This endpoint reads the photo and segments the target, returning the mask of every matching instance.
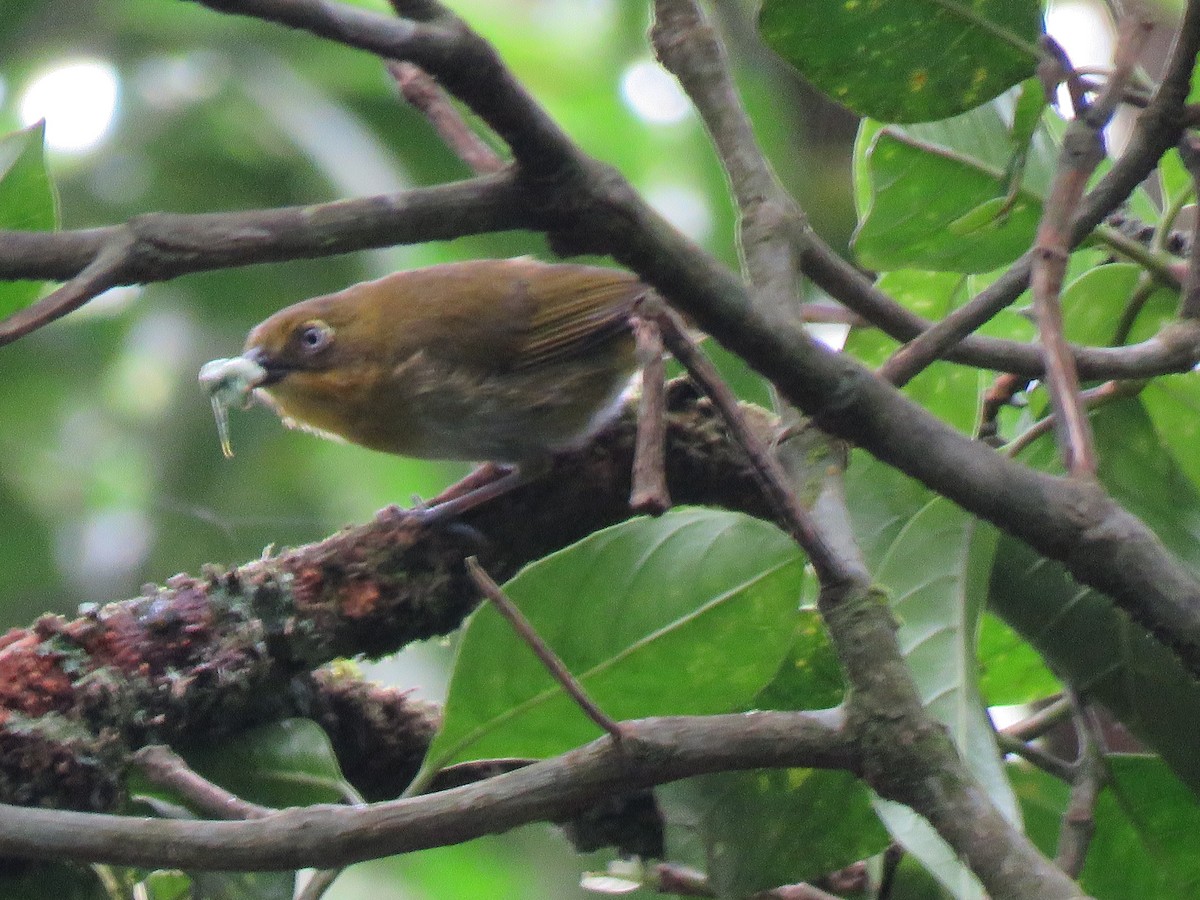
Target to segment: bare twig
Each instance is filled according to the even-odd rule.
[[[752,125],[733,82],[726,53],[713,28],[693,0],[656,0],[651,38],[659,59],[678,79],[700,113],[727,174],[740,216],[739,239],[747,277],[765,301],[764,315],[790,315],[799,306],[800,249],[791,238],[805,223],[805,215],[793,198],[782,188],[757,142]]]
[[[652,320],[637,316],[632,320],[637,343],[637,353],[641,369],[641,394],[639,400],[635,451],[630,506],[634,511],[657,515],[669,508],[671,503],[666,481],[665,463],[666,415],[664,347],[658,325]]]
[[[977,429],[977,437],[990,443],[997,441],[999,430],[998,416],[1003,408],[1014,404],[1015,396],[1028,387],[1029,380],[1009,374],[1000,374],[994,379],[992,384],[984,394],[981,406],[979,425]]]
[[[1023,741],[1030,741],[1042,736],[1071,714],[1071,705],[1069,699],[1061,695],[1055,695],[1048,704],[1024,719],[1001,730],[1000,733]]]
[[[800,502],[777,458],[754,430],[749,427],[736,397],[720,376],[715,367],[702,353],[674,314],[667,310],[656,317],[665,345],[717,407],[735,440],[745,449],[755,470],[759,473],[764,490],[780,521],[807,554],[823,585],[836,585],[847,579],[844,565],[831,550],[809,512]]]
[[[0,230],[0,278],[73,279],[56,292],[0,322],[0,347],[84,304],[102,290],[115,285],[162,281],[185,273],[386,246],[529,226],[533,224],[512,172],[505,172],[461,182],[388,195],[317,205],[198,215],[146,213],[118,226],[52,234]]]
[[[1113,72],[1100,97],[1090,106],[1079,108],[1079,114],[1066,131],[1057,170],[1046,201],[1033,248],[1034,259],[1031,279],[1036,315],[1047,368],[1046,381],[1051,400],[1060,451],[1068,474],[1078,476],[1094,476],[1097,464],[1093,436],[1080,393],[1079,377],[1065,339],[1059,298],[1071,247],[1071,225],[1089,177],[1105,156],[1103,133],[1137,62],[1138,55],[1151,30],[1150,23],[1126,17],[1122,22]]]
[[[506,831],[525,822],[563,819],[617,791],[627,791],[698,774],[735,769],[787,767],[859,768],[858,753],[842,730],[843,718],[836,710],[821,713],[767,712],[698,717],[666,717],[621,723],[628,739],[620,747],[607,737],[570,752],[485,781],[429,795],[360,807],[332,806],[286,809],[266,818],[231,822],[161,820],[0,805],[0,852],[5,856],[209,870],[255,871],[334,866],[468,840],[478,836]]]
[[[446,93],[428,73],[412,63],[388,60],[386,65],[406,101],[425,116],[446,145],[478,176],[502,171],[508,165],[495,151],[472,130]]]
[[[884,850],[882,864],[882,873],[879,886],[875,900],[892,900],[892,893],[895,886],[899,868],[905,854],[904,846],[897,842],[893,842]]]
[[[622,726],[609,717],[590,697],[558,656],[537,633],[530,622],[479,564],[475,557],[468,557],[465,562],[468,571],[475,584],[537,656],[551,675],[589,718],[619,743],[623,739]]]
[[[1037,746],[1000,732],[996,735],[1001,752],[1015,754],[1043,771],[1064,782],[1070,784],[1074,780],[1075,769],[1072,764],[1053,755]]]
[[[1143,381],[1120,382],[1110,381],[1092,388],[1081,390],[1079,394],[1081,404],[1085,410],[1094,409],[1109,402],[1137,395],[1146,386]],[[1008,456],[1016,457],[1038,439],[1052,430],[1055,426],[1056,416],[1052,413],[1040,419],[1000,449]]]
[[[1077,115],[1085,109],[1087,88],[1079,73],[1074,67],[1068,55],[1059,43],[1047,34],[1042,36],[1040,43],[1043,54],[1037,68],[1037,75],[1042,84],[1047,103],[1055,103],[1057,86],[1065,82],[1067,86],[1073,109]]]
[[[14,313],[0,323],[0,346],[7,344],[79,308],[104,291],[121,283],[133,250],[133,241],[123,234],[109,243],[73,278],[39,301]]]
[[[187,764],[185,760],[165,745],[150,745],[142,748],[134,754],[131,760],[153,784],[173,790],[206,814],[222,820],[235,820],[262,819],[277,813],[276,809],[248,802],[204,778]],[[342,867],[315,871],[296,900],[319,900],[342,872]]]
[[[1077,877],[1083,868],[1095,828],[1094,812],[1099,795],[1107,779],[1103,747],[1098,729],[1090,711],[1073,689],[1068,688],[1068,695],[1071,699],[1079,751],[1078,758],[1073,767],[1073,776],[1069,802],[1062,821],[1055,863],[1073,877]]]
[[[236,820],[263,818],[274,813],[273,809],[246,801],[206,779],[190,767],[185,760],[165,745],[150,745],[142,748],[133,755],[132,761],[152,783],[175,791],[207,815],[221,819]]]

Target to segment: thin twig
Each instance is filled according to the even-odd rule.
[[[552,676],[588,717],[619,743],[623,738],[621,726],[607,715],[589,696],[582,686],[557,655],[537,633],[530,622],[472,556],[466,559],[465,564],[470,575],[475,584],[537,656]]]
[[[1070,227],[1090,176],[1105,155],[1103,132],[1137,63],[1138,54],[1149,35],[1151,24],[1128,17],[1122,21],[1113,72],[1100,97],[1071,123],[1064,138],[1057,170],[1045,204],[1033,247],[1034,257],[1031,283],[1038,326],[1046,363],[1046,381],[1051,400],[1061,456],[1069,475],[1094,475],[1097,467],[1094,440],[1081,395],[1079,377],[1066,341],[1059,298],[1072,243]]]
[[[54,293],[0,322],[0,347],[77,308],[109,286],[165,281],[183,274],[251,264],[330,255],[371,248],[533,226],[533,219],[513,171],[507,171],[440,186],[323,204],[204,214],[145,213],[117,226],[52,233],[0,230],[0,279],[35,279],[70,280]]]
[[[273,814],[276,810],[247,801],[206,779],[190,767],[185,760],[165,745],[150,745],[142,748],[132,755],[132,761],[152,784],[173,790],[208,816],[226,820],[238,820],[264,818]]]
[[[1069,699],[1060,694],[1050,698],[1048,704],[1027,717],[999,731],[1000,733],[1023,741],[1029,741],[1039,738],[1070,715],[1071,707]]]
[[[1112,401],[1138,395],[1147,383],[1143,381],[1134,381],[1120,382],[1110,381],[1092,388],[1081,390],[1079,394],[1082,407],[1086,410],[1091,410]],[[1036,422],[1008,443],[999,449],[1009,457],[1016,457],[1038,439],[1054,429],[1056,422],[1056,415],[1051,413]]]
[[[998,416],[1003,408],[1013,405],[1017,394],[1027,389],[1030,380],[1010,374],[1000,374],[994,379],[992,384],[984,394],[981,406],[979,425],[976,431],[977,437],[994,445],[998,440],[999,427]]]
[[[434,128],[444,143],[478,176],[502,171],[508,165],[469,125],[454,105],[450,97],[428,73],[413,63],[388,60],[385,65],[396,82],[406,102],[422,113]]]
[[[165,745],[152,745],[141,748],[130,759],[152,784],[173,790],[205,814],[223,820],[261,819],[276,814],[278,810],[246,801],[203,777],[189,766],[185,760]],[[335,868],[315,871],[302,891],[297,896],[297,900],[320,900],[344,869]]]
[[[898,871],[906,852],[903,845],[894,841],[884,850],[882,864],[882,872],[878,889],[875,900],[892,900],[892,894],[896,884]]]
[[[320,900],[331,887],[344,870],[344,868],[326,868],[313,872],[303,889],[296,895],[295,900]]]
[[[653,320],[634,316],[633,327],[637,343],[638,360],[641,366],[641,395],[639,400],[630,507],[636,512],[659,515],[671,506],[671,502],[666,480],[665,459],[666,421],[665,372],[664,349],[659,328]]]
[[[1066,690],[1073,707],[1073,716],[1079,748],[1078,758],[1074,765],[1070,798],[1061,825],[1055,862],[1073,878],[1077,878],[1083,868],[1095,829],[1095,808],[1100,793],[1107,779],[1103,747],[1096,722],[1091,716],[1091,711],[1071,687]]]
[[[1053,755],[1037,746],[1007,735],[1001,731],[997,736],[997,741],[1002,752],[1016,755],[1056,778],[1068,784],[1073,782],[1076,770],[1072,764]]]
[[[1066,83],[1072,106],[1076,115],[1080,114],[1086,107],[1087,88],[1080,74],[1075,68],[1066,52],[1058,42],[1048,35],[1043,35],[1040,42],[1043,55],[1037,67],[1037,75],[1042,84],[1048,104],[1055,102],[1056,89],[1060,83]]]
[[[73,278],[37,302],[14,313],[0,323],[0,346],[7,344],[79,308],[107,289],[121,284],[125,268],[131,257],[134,242],[129,235],[123,234],[109,243]]]
[[[746,421],[736,397],[720,376],[713,364],[704,356],[674,313],[669,310],[665,310],[656,317],[665,345],[716,406],[735,440],[742,446],[759,476],[768,500],[776,510],[779,519],[807,554],[823,586],[838,585],[848,577],[842,561],[830,549],[808,510],[801,504],[777,458]]]

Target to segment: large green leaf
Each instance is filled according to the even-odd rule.
[[[983,617],[980,633],[979,652],[981,668],[979,690],[989,706],[1028,704],[1061,690],[1061,684],[1049,669],[1037,651],[999,617],[989,613]]]
[[[52,230],[58,223],[57,198],[46,168],[44,156],[44,122],[39,122],[26,129],[8,135],[0,140],[0,228],[26,230]],[[0,282],[0,316],[5,316],[33,301],[40,290],[40,282]]]
[[[694,827],[700,831],[707,854],[702,864],[718,897],[738,900],[783,884],[811,881],[882,851],[889,840],[872,807],[869,792],[856,777],[846,772],[804,769],[778,769],[723,774],[691,779],[670,791],[673,800],[684,794],[698,817]]]
[[[1066,338],[1076,344],[1106,346],[1112,342],[1117,323],[1135,291],[1139,288],[1142,270],[1139,266],[1129,263],[1114,263],[1097,266],[1085,271],[1067,284],[1061,296]],[[1177,292],[1155,286],[1145,301],[1130,335],[1130,341],[1142,340],[1155,333],[1174,312],[1178,299]]]
[[[990,724],[979,694],[976,650],[980,622],[995,546],[995,531],[943,498],[933,499],[902,528],[878,568],[877,580],[889,589],[900,624],[898,641],[927,709],[949,729],[965,761],[994,802],[1010,819],[1019,820],[1018,806],[1006,778]],[[924,819],[901,805],[879,800],[875,807],[893,835],[959,898],[983,896],[977,881]]]
[[[1193,795],[1180,784],[1159,758],[1120,754],[1107,759],[1111,782],[1099,798],[1094,811],[1095,831],[1079,883],[1096,900],[1141,900],[1145,898],[1190,898],[1200,895],[1200,840],[1200,810]],[[1025,813],[1029,835],[1045,853],[1054,854],[1069,795],[1067,786],[1046,774],[1023,764],[1012,764],[1009,772]]]
[[[1041,201],[1052,176],[1056,149],[1047,129],[1038,129],[1028,146],[1016,147],[1004,106],[996,101],[945,121],[901,127],[864,123],[856,146],[856,187],[861,221],[854,240],[855,253],[864,266],[880,270],[911,268],[980,274],[1005,265],[1024,253],[1032,242],[1041,213]],[[1019,188],[1007,205],[1009,175],[1014,153],[1026,153]]]
[[[1200,372],[1191,372],[1159,377],[1150,382],[1141,394],[1143,404],[1164,446],[1171,451],[1173,460],[1188,477],[1193,487],[1200,490],[1200,453],[1196,453],[1200,434]]]
[[[796,638],[803,560],[792,541],[772,525],[739,514],[694,509],[676,511],[657,519],[638,519],[601,531],[528,567],[506,586],[506,591],[597,702],[612,717],[619,719],[669,714],[710,714],[742,708],[771,680]],[[485,606],[472,616],[461,642],[445,710],[445,721],[426,758],[426,772],[464,759],[508,756],[541,757],[558,753],[597,737],[601,731],[578,709],[493,608]]]
[[[327,735],[319,725],[309,719],[290,719],[257,727],[222,740],[219,745],[200,748],[187,753],[188,761],[197,771],[241,797],[256,803],[277,808],[343,801],[354,794],[342,775]]]
[[[946,118],[983,103],[1033,74],[1039,56],[1036,43],[1041,27],[1041,7],[1035,0],[872,0],[765,0],[760,13],[760,30],[765,41],[827,95],[863,115],[894,122],[913,122]]]
[[[869,792],[859,780],[837,771],[797,769],[716,774],[658,788],[669,826],[668,843],[674,860],[693,835],[698,846],[692,863],[702,868],[721,897],[741,898],[776,886],[811,880],[881,851],[888,839],[871,806]],[[814,709],[831,707],[841,700],[844,686],[837,660],[816,612],[804,611],[798,638],[775,678],[752,702],[752,709]]]
[[[1200,756],[1196,752],[1194,721],[1200,720],[1200,686],[1171,651],[1112,604],[1112,600],[1075,582],[1061,566],[1043,558],[1011,538],[1003,538],[999,547],[991,585],[991,601],[996,611],[1039,650],[1053,667],[1089,696],[1101,702],[1156,751],[1185,783],[1200,794]],[[1200,494],[1175,463],[1155,431],[1139,399],[1131,398],[1103,407],[1091,416],[1101,463],[1099,477],[1114,497],[1153,528],[1170,550],[1200,572]],[[1052,438],[1039,441],[1023,458],[1032,465],[1052,470],[1058,467]]]

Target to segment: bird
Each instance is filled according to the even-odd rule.
[[[251,329],[240,357],[209,362],[201,371],[201,381],[211,396],[223,447],[229,455],[225,408],[254,397],[273,407],[285,424],[380,451],[422,459],[479,461],[491,464],[491,478],[479,473],[464,480],[462,492],[416,512],[429,521],[460,513],[544,473],[556,453],[580,447],[614,416],[638,366],[631,320],[653,291],[629,271],[580,264],[551,264],[524,257],[464,261],[404,271],[299,302],[275,313]]]

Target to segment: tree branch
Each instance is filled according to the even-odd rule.
[[[364,249],[533,226],[514,173],[508,171],[465,181],[400,193],[317,205],[237,212],[190,215],[147,213],[118,226],[56,233],[0,231],[0,279],[70,279],[105,260],[119,258],[120,264],[103,286],[161,281],[191,272],[334,254]],[[28,320],[59,304],[53,295],[0,323],[0,347],[29,331]]]
[[[262,819],[225,822],[155,820],[0,805],[0,852],[3,856],[190,869],[252,871],[341,866],[358,861],[457,843],[488,834],[499,833],[528,822],[563,819],[610,795],[711,772],[777,767],[858,768],[856,753],[836,711],[822,713],[762,712],[703,717],[669,717],[621,723],[625,738],[618,746],[607,737],[570,752],[494,778],[434,794],[362,807],[318,806],[280,811]]]

